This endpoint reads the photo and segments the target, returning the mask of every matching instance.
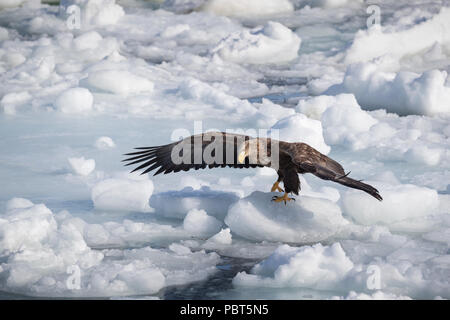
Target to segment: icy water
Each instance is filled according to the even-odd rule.
[[[249,0],[136,1],[66,0],[60,6],[29,2],[10,9],[0,0],[0,247],[0,299],[79,298],[104,299],[450,299],[450,77],[450,10],[448,1],[381,1],[369,4],[363,1]],[[135,147],[162,145],[208,129],[239,131],[251,134],[277,133],[282,141],[305,142],[342,164],[352,178],[361,179],[377,188],[385,200],[379,202],[365,193],[308,175],[301,176],[301,194],[287,205],[272,202],[271,186],[277,177],[273,169],[213,169],[154,176],[134,174],[120,160]],[[79,17],[65,11],[73,3],[79,10]]]

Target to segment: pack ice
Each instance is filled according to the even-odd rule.
[[[450,299],[450,31],[450,9],[444,2],[422,1],[411,6],[409,1],[378,1],[380,19],[360,0],[257,0],[167,0],[163,1],[63,0],[58,7],[41,1],[0,0],[0,204],[0,297],[61,297],[281,299]],[[308,175],[301,176],[301,194],[287,204],[269,201],[276,193],[269,192],[278,175],[270,168],[197,170],[157,176],[132,174],[122,164],[123,155],[136,147],[163,145],[178,140],[183,133],[193,134],[200,125],[202,131],[215,130],[277,134],[281,140],[305,142],[341,163],[350,176],[374,185],[385,199],[380,203],[366,194]],[[79,17],[68,8],[75,4]]]

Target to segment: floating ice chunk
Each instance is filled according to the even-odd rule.
[[[210,275],[217,271],[216,265],[221,258],[215,252],[207,253],[203,250],[192,252],[187,252],[183,253],[170,250],[161,250],[148,247],[139,249],[128,250],[124,252],[124,258],[128,261],[132,261],[137,260],[138,263],[142,263],[156,267],[165,275],[165,286],[180,285],[196,281],[204,280]]]
[[[124,95],[135,94],[143,92],[152,92],[154,87],[153,83],[149,80],[140,76],[135,75],[128,71],[122,70],[103,70],[91,72],[85,81],[86,85],[98,90]]]
[[[286,205],[279,203],[272,202],[271,198],[273,194],[256,191],[247,197],[240,200],[231,206],[225,219],[225,223],[229,226],[232,232],[250,240],[259,241],[265,240],[272,241],[278,241],[298,243],[304,243],[320,241],[328,238],[337,232],[341,226],[347,224],[347,221],[342,217],[340,208],[334,203],[325,199],[315,198],[306,196],[298,197],[296,202],[291,201]]]
[[[10,211],[16,209],[23,209],[31,207],[34,205],[30,200],[22,198],[14,198],[8,201],[6,207],[7,211]]]
[[[431,231],[427,233],[425,233],[422,237],[427,240],[432,241],[438,242],[445,243],[450,246],[450,228],[440,228],[437,230]],[[449,264],[450,264],[450,259],[448,260]]]
[[[99,224],[85,224],[82,229],[84,238],[87,244],[91,246],[101,246],[106,244],[110,244],[114,241],[111,241],[111,235],[110,233],[103,225]]]
[[[350,7],[353,5],[357,5],[363,3],[363,0],[293,0],[293,2],[297,8],[297,6],[301,7],[308,6],[315,8],[317,7],[322,8],[336,8],[345,6]]]
[[[430,48],[437,43],[444,44],[450,43],[450,9],[446,7],[442,7],[440,12],[424,22],[418,24],[414,23],[412,27],[408,29],[395,32],[385,32],[382,27],[378,26],[373,27],[367,30],[361,30],[357,32],[351,46],[347,51],[345,61],[348,64],[352,63],[370,61],[377,57],[390,56],[392,60],[399,61],[402,57],[422,53],[428,48]]]
[[[254,102],[254,106],[258,108],[259,116],[256,121],[260,127],[265,127],[274,125],[275,122],[288,116],[295,114],[295,112],[293,109],[284,107],[280,105],[273,103],[269,99],[263,98],[260,104]]]
[[[150,294],[158,292],[165,284],[165,277],[159,268],[155,268],[147,263],[139,261],[128,261],[127,265],[117,264],[103,264],[99,266],[97,273],[91,275],[90,283],[92,287],[91,292],[95,292],[98,296],[104,294],[111,296],[122,294]]]
[[[105,150],[116,147],[114,142],[110,137],[106,136],[101,136],[103,137],[99,137],[95,142],[95,147],[100,150]]]
[[[359,63],[348,67],[342,83],[329,88],[325,93],[351,93],[355,94],[357,101],[366,110],[383,109],[401,115],[408,115],[412,114],[432,116],[443,113],[450,113],[450,107],[446,101],[450,101],[450,87],[446,86],[447,72],[436,70],[428,70],[421,74],[404,71],[396,73],[388,73],[379,71],[377,65],[370,63]]]
[[[329,107],[322,113],[322,123],[324,134],[325,142],[331,145],[353,143],[357,142],[361,133],[368,132],[372,126],[376,124],[379,121],[373,117],[368,113],[364,111],[356,104],[341,105],[337,104]]]
[[[253,267],[250,274],[243,272],[238,273],[233,280],[233,284],[237,286],[268,287],[299,287],[316,289],[321,290],[334,289],[340,282],[344,280],[348,273],[354,266],[351,260],[349,259],[339,243],[335,243],[330,246],[323,246],[320,243],[312,246],[292,247],[286,244],[278,247],[272,255]]]
[[[115,0],[61,0],[60,4],[64,13],[70,5],[75,5],[81,8],[80,16],[82,17],[82,23],[79,25],[83,28],[94,25],[102,26],[107,25],[116,24],[120,18],[122,18],[125,14],[123,8],[115,3]]]
[[[190,29],[189,25],[185,24],[178,24],[176,25],[170,26],[165,29],[161,34],[161,37],[166,38],[171,38],[179,35],[186,31],[189,31]]]
[[[383,182],[387,184],[393,185],[397,185],[401,183],[392,171],[383,171],[383,172],[372,177],[373,179],[374,180]]]
[[[77,37],[73,40],[73,45],[75,50],[79,51],[97,48],[103,38],[102,37],[98,32],[94,31],[89,31]]]
[[[379,290],[378,290],[371,294],[362,293],[358,293],[354,291],[350,291],[348,295],[345,297],[340,296],[342,297],[335,296],[330,299],[337,300],[390,300],[411,300],[411,298],[407,296],[401,295],[397,295]]]
[[[117,39],[113,37],[107,37],[103,38],[97,31],[88,31],[81,34],[74,38],[69,36],[60,36],[60,44],[65,50],[60,53],[66,57],[58,65],[58,70],[65,73],[77,71],[77,68],[82,67],[78,64],[74,65],[74,61],[78,61],[95,62],[105,58],[109,60],[114,60],[117,55],[117,51],[119,47]]]
[[[52,76],[54,75],[55,63],[55,57],[53,56],[47,56],[43,58],[42,58],[38,65],[36,67],[33,71],[33,75],[35,75],[35,80],[40,81],[48,79]]]
[[[439,164],[443,150],[439,148],[430,148],[423,144],[419,144],[412,147],[404,154],[406,161],[417,164],[424,164],[428,166],[435,166]]]
[[[12,115],[16,113],[16,108],[23,105],[27,103],[31,100],[32,96],[27,92],[29,91],[22,91],[20,92],[13,92],[5,94],[2,98],[0,102],[0,106],[1,106],[5,114]]]
[[[79,229],[84,235],[86,241],[89,246],[100,247],[116,247],[139,246],[146,245],[149,243],[164,243],[186,238],[190,236],[183,228],[177,227],[173,227],[169,225],[158,223],[148,223],[136,222],[126,219],[122,223],[110,221],[102,224],[88,224]],[[80,223],[78,222],[70,221],[73,223]]]
[[[231,245],[232,243],[232,238],[230,228],[225,228],[227,229],[223,229],[218,233],[213,236],[207,240],[206,244],[210,244],[212,243],[224,245]]]
[[[5,62],[12,68],[13,68],[25,62],[26,61],[26,57],[20,53],[10,52],[12,53],[7,53],[4,57]],[[1,34],[0,36],[1,38]]]
[[[328,145],[326,145],[323,137],[322,126],[321,122],[317,120],[311,119],[302,114],[296,114],[280,120],[274,125],[273,125],[269,131],[268,135],[274,130],[278,130],[280,140],[290,142],[303,142],[308,144],[323,154],[328,154],[331,149]]]
[[[201,6],[203,11],[210,12],[218,15],[222,15],[234,17],[254,17],[267,16],[280,15],[280,14],[292,12],[294,8],[291,2],[287,0],[267,0],[263,1],[257,0],[248,0],[244,1],[240,0],[208,0],[205,5]]]
[[[151,210],[148,202],[153,190],[153,184],[151,180],[138,180],[113,178],[111,179],[106,179],[99,182],[92,188],[91,197],[95,208],[101,210],[138,211],[143,212],[147,212]]]
[[[238,115],[245,115],[249,116],[256,113],[256,108],[249,102],[225,93],[222,90],[215,88],[208,84],[193,78],[188,78],[180,83],[178,89],[180,93],[184,98],[189,99],[196,100],[196,104],[200,101],[208,105],[211,105],[216,108],[217,112],[224,113],[224,112],[229,113],[230,112],[235,113]],[[204,117],[204,110],[200,112],[188,112],[187,117],[197,120],[201,117]]]
[[[210,236],[218,232],[222,226],[222,222],[211,216],[207,215],[206,211],[203,210],[191,209],[187,214],[183,221],[183,228],[190,233],[195,236]]]
[[[344,212],[352,217],[359,223],[366,225],[370,225],[378,223],[388,225],[405,220],[421,217],[434,214],[439,205],[439,199],[436,190],[431,189],[408,184],[391,185],[380,183],[373,183],[377,188],[383,197],[383,202],[375,201],[370,195],[362,192],[350,190],[344,193],[342,200]]]
[[[329,107],[336,106],[350,105],[356,108],[360,108],[353,94],[339,94],[335,96],[322,95],[310,97],[300,100],[297,105],[296,110],[304,114],[313,119],[320,120],[323,114]]]
[[[9,8],[17,7],[19,6],[27,0],[0,0],[0,9]]]
[[[32,294],[54,295],[58,291],[66,289],[64,281],[67,277],[66,267],[76,264],[83,268],[88,268],[98,263],[103,257],[102,253],[91,251],[86,245],[79,231],[71,223],[59,225],[51,211],[43,204],[29,206],[29,201],[13,199],[10,203],[15,202],[11,207],[17,207],[7,211],[0,220],[0,252],[8,256],[7,262],[3,264],[0,272],[2,280],[2,287],[15,292],[24,292]],[[25,204],[27,208],[20,208]],[[50,289],[45,291],[44,286]],[[17,205],[18,201],[22,203]]]
[[[221,41],[212,51],[213,54],[218,54],[222,59],[238,63],[252,64],[283,63],[294,59],[298,56],[298,52],[301,43],[301,39],[289,29],[280,23],[274,22],[269,22],[263,26],[233,34]]]
[[[3,41],[9,39],[9,33],[7,29],[2,27],[0,27],[0,41]],[[1,4],[0,6],[1,8]]]
[[[54,105],[56,109],[63,113],[72,114],[83,114],[90,111],[92,109],[93,101],[93,96],[89,90],[85,88],[71,88],[62,92],[57,98]]]
[[[30,200],[19,198],[14,198],[7,203],[7,210],[6,214],[0,216],[0,254],[7,252],[15,252],[22,249],[34,248],[40,245],[40,242],[47,238],[51,233],[56,231],[56,222],[53,217],[52,213],[45,205],[41,204],[34,205]]]
[[[189,254],[193,251],[190,250],[190,248],[178,243],[172,243],[169,247],[169,249],[177,254],[184,255]]]
[[[156,213],[168,217],[184,219],[187,213],[192,209],[205,210],[209,214],[221,220],[226,216],[228,208],[232,203],[236,202],[239,198],[235,193],[216,191],[211,190],[209,187],[204,186],[199,190],[194,190],[193,188],[187,187],[179,191],[170,191],[153,195],[150,200],[150,202]]]
[[[68,160],[74,172],[79,175],[83,176],[87,176],[94,171],[95,167],[95,160],[93,159],[86,159],[83,157],[79,157],[81,158],[68,158]]]
[[[133,232],[139,224],[135,222],[131,229],[126,220],[123,224],[110,222],[100,225],[90,225],[77,218],[73,218],[68,212],[55,215],[43,204],[35,205],[26,199],[14,198],[7,203],[7,213],[0,215],[0,254],[6,258],[0,269],[0,284],[3,290],[37,296],[76,296],[80,297],[95,296],[101,297],[123,295],[152,294],[157,292],[166,285],[178,285],[203,280],[215,271],[220,258],[216,253],[207,253],[203,250],[195,252],[181,245],[172,244],[169,250],[146,247],[132,250],[91,250],[83,238],[83,230],[93,238],[107,238],[112,224],[122,232]],[[70,278],[75,278],[80,275],[79,288],[73,286]],[[155,227],[151,224],[146,233]],[[115,259],[104,259],[105,255]]]

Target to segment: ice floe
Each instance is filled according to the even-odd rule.
[[[252,64],[280,63],[287,62],[296,58],[300,47],[301,39],[289,29],[281,24],[276,22],[269,22],[262,27],[258,27],[249,31],[246,30],[240,33],[233,34],[223,40],[211,52],[217,54],[224,59],[232,62]]]
[[[290,201],[287,205],[271,202],[272,194],[260,192],[253,192],[251,195],[238,201],[229,208],[228,213],[225,219],[225,223],[229,226],[232,232],[250,240],[257,241],[279,241],[297,243],[306,243],[315,242],[327,239],[336,233],[342,225],[343,227],[347,222],[342,216],[340,207],[329,200],[304,196],[295,201]]]

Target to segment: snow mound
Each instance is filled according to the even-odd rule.
[[[56,109],[63,113],[70,114],[83,114],[90,111],[93,105],[93,96],[89,90],[85,88],[71,88],[62,92],[57,98],[54,104]]]
[[[123,8],[119,5],[117,5],[115,0],[61,0],[60,5],[63,11],[66,12],[68,7],[75,5],[80,8],[80,16],[81,18],[80,25],[82,28],[86,28],[90,26],[103,26],[116,24],[125,14]]]
[[[315,198],[306,196],[298,197],[296,202],[291,201],[286,206],[282,203],[277,203],[270,201],[274,193],[265,193],[256,191],[231,206],[225,219],[225,223],[229,226],[232,232],[250,240],[257,241],[267,240],[270,241],[279,241],[297,243],[306,243],[320,241],[328,238],[337,232],[341,226],[347,224],[347,221],[342,217],[340,208],[334,203],[325,199]]]
[[[170,191],[153,195],[150,200],[150,202],[156,213],[166,217],[184,219],[187,213],[188,212],[193,209],[204,210],[209,214],[221,220],[226,216],[229,206],[238,200],[239,198],[235,193],[227,192],[215,191],[204,185],[200,190],[195,190],[191,187],[187,187],[179,191]]]
[[[251,17],[272,16],[291,12],[295,9],[289,0],[267,0],[263,1],[259,0],[210,0],[202,6],[202,11],[209,12],[219,15],[223,15],[233,17]]]
[[[195,236],[210,236],[216,234],[221,228],[222,222],[211,216],[207,215],[206,211],[203,210],[191,209],[187,214],[183,221],[183,227],[186,231]]]
[[[297,58],[301,40],[297,35],[288,28],[281,24],[276,22],[269,22],[263,26],[233,34],[222,40],[212,51],[213,54],[218,54],[222,59],[233,62],[247,64],[255,64],[282,63],[290,61]]]
[[[151,210],[149,204],[149,199],[152,194],[154,188],[151,180],[145,179],[136,180],[123,178],[109,178],[101,181],[94,185],[91,192],[91,198],[96,209],[103,210],[110,210],[147,212]]]
[[[372,63],[358,63],[348,67],[342,83],[331,87],[324,93],[353,93],[361,106],[368,110],[383,109],[401,115],[409,115],[411,114],[431,116],[444,113],[450,113],[450,106],[445,102],[450,100],[450,87],[446,85],[447,77],[447,72],[436,70],[430,70],[420,74],[412,72],[404,71],[396,73],[391,73],[379,71],[377,65]]]
[[[103,137],[99,137],[95,142],[95,147],[100,150],[105,150],[110,149],[115,147],[115,143],[114,142],[110,137],[106,136],[101,136]]]
[[[121,70],[102,70],[91,72],[85,82],[86,86],[88,86],[98,90],[116,94],[125,95],[135,94],[143,92],[152,92],[154,87],[153,83],[149,80],[140,76],[135,75],[129,71]]]
[[[276,249],[274,253],[264,260],[253,267],[250,274],[243,272],[238,273],[233,280],[233,285],[238,286],[267,287],[298,287],[324,290],[333,288],[346,277],[348,273],[354,266],[351,260],[347,256],[339,243],[335,243],[329,246],[323,246],[320,243],[312,246],[292,247],[288,245],[282,245]]]
[[[79,157],[81,158],[68,158],[68,160],[71,166],[73,171],[77,174],[83,176],[87,176],[94,171],[95,167],[95,160],[93,159],[86,159],[83,157]]]
[[[380,183],[370,183],[376,186],[383,198],[382,202],[377,201],[365,193],[351,190],[345,192],[342,198],[343,207],[343,211],[359,223],[366,225],[379,224],[389,225],[398,222],[434,214],[439,205],[439,199],[436,190],[409,184],[391,185]]]
[[[269,137],[273,129],[274,130],[278,130],[280,140],[290,142],[303,142],[308,144],[323,154],[328,154],[331,149],[328,145],[326,145],[323,137],[322,126],[321,122],[317,120],[311,119],[302,114],[296,114],[282,119],[272,126],[268,133]]]

